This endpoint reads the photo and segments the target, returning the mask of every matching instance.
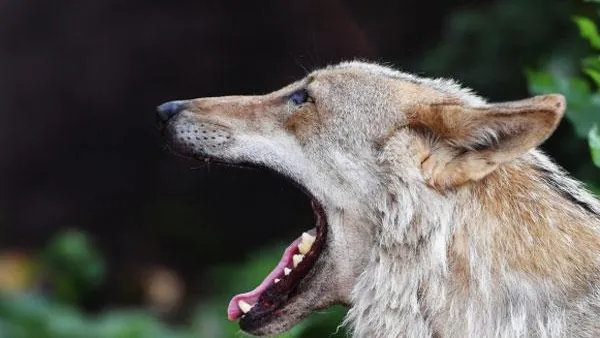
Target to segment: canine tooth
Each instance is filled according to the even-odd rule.
[[[300,243],[298,245],[299,253],[304,254],[308,253],[316,239],[316,237],[304,232],[302,234]]]
[[[274,281],[274,283],[279,283],[280,281],[280,279],[276,278]]]
[[[302,237],[302,239],[303,241],[313,243],[315,241],[316,237],[306,232],[303,232]]]
[[[290,269],[286,267],[285,269],[284,267],[284,275],[286,275],[286,276],[290,274],[291,273],[291,269]]]
[[[294,268],[298,266],[302,261],[304,257],[304,255],[302,254],[297,254],[293,256],[293,264]]]
[[[247,313],[252,309],[253,305],[251,305],[245,301],[244,300],[240,300],[238,303],[239,308],[240,308],[245,315]]]

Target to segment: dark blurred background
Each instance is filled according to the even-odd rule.
[[[122,308],[147,308],[155,319],[175,325],[185,325],[195,313],[200,324],[195,330],[203,337],[226,337],[237,324],[222,324],[228,295],[254,287],[262,276],[246,270],[250,266],[266,272],[278,260],[278,247],[314,225],[308,200],[294,187],[273,173],[216,166],[184,160],[166,151],[155,123],[155,106],[165,101],[182,98],[269,92],[304,76],[310,70],[344,60],[359,58],[381,62],[422,76],[455,78],[491,101],[510,100],[530,96],[525,70],[552,67],[566,73],[578,70],[578,58],[588,50],[570,16],[592,11],[591,5],[577,1],[542,0],[366,1],[316,0],[294,1],[137,1],[133,0],[57,1],[7,0],[0,2],[0,105],[3,116],[0,135],[0,289],[31,292],[91,316]],[[597,185],[598,170],[591,165],[585,140],[577,138],[566,121],[544,148],[578,178]],[[65,268],[60,254],[74,254],[84,255],[74,263],[97,269],[91,272]],[[84,282],[63,282],[70,277]]]

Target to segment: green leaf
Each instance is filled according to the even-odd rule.
[[[573,19],[578,26],[582,37],[588,40],[591,46],[596,49],[600,49],[600,36],[598,32],[597,28],[595,24],[591,19],[584,17],[577,16],[573,18]]]
[[[597,86],[600,86],[600,71],[590,68],[584,68],[583,71],[589,76],[590,76]]]
[[[600,167],[600,129],[598,124],[595,124],[591,129],[589,133],[588,140],[593,161],[596,166]]]
[[[600,57],[599,55],[596,55],[592,56],[586,57],[582,60],[581,65],[582,63],[582,68],[586,68],[593,69],[599,71],[600,71]]]
[[[52,276],[52,282],[55,287],[54,292],[54,296],[64,302],[71,303],[75,302],[86,292],[100,285],[104,279],[106,268],[104,260],[98,251],[93,247],[92,242],[85,233],[77,230],[70,230],[56,234],[47,246],[42,255],[42,267],[48,275]]]

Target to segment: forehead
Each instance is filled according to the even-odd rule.
[[[392,69],[374,64],[355,62],[348,62],[346,63],[342,63],[326,67],[312,72],[307,78],[309,82],[316,81],[344,81],[352,79],[368,79],[375,80],[379,79],[382,80],[399,79],[394,77],[395,73]]]
[[[363,80],[365,85],[369,85],[373,81],[380,83],[385,82],[390,84],[391,90],[395,90],[399,93],[412,93],[424,98],[428,97],[431,98],[438,97],[451,98],[472,106],[477,106],[485,104],[484,100],[473,93],[470,89],[461,87],[461,85],[452,79],[436,78],[434,79],[419,77],[412,74],[399,71],[379,64],[356,61],[344,62],[314,71],[307,77],[308,81],[316,80],[314,81],[324,80],[325,82],[336,81],[347,81],[354,80],[359,83]]]

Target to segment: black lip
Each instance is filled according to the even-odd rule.
[[[239,325],[242,330],[248,332],[256,331],[281,314],[279,310],[291,299],[297,295],[298,287],[303,280],[310,272],[320,257],[326,245],[327,237],[327,225],[325,210],[321,204],[309,194],[312,206],[316,219],[317,239],[301,263],[286,277],[282,279],[279,283],[273,284],[259,296],[258,301],[252,309],[240,319]]]

